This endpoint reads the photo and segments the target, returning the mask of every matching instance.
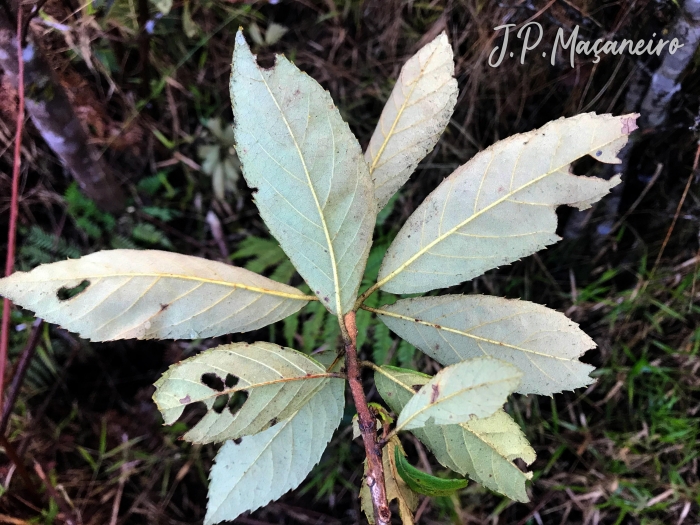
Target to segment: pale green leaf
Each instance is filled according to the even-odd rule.
[[[470,478],[490,489],[501,493],[515,500],[525,502],[529,500],[525,488],[525,482],[532,477],[532,473],[524,473],[513,463],[513,459],[520,458],[528,465],[534,461],[535,453],[517,423],[503,410],[497,410],[492,416],[474,420],[465,423],[441,426],[431,425],[410,431],[426,445],[442,465]],[[430,376],[415,371],[388,366],[383,366],[375,375],[375,382],[378,392],[394,412],[399,413],[410,400],[416,391],[430,380]]]
[[[193,20],[191,15],[190,4],[189,0],[185,0],[183,5],[182,22],[183,31],[188,38],[194,38],[197,34],[198,30],[198,26]]]
[[[395,451],[405,455],[402,445],[397,437],[393,436],[382,450],[382,459],[385,481],[385,485],[388,503],[396,499],[399,510],[399,514],[403,525],[414,525],[413,513],[417,508],[419,499],[417,494],[412,490],[408,486],[398,473],[395,458]],[[365,469],[362,486],[360,491],[361,507],[371,525],[375,523],[371,493],[366,479],[367,471],[367,463],[365,459]]]
[[[547,395],[588,385],[594,381],[588,375],[595,368],[578,360],[581,355],[595,346],[594,341],[562,313],[531,302],[479,295],[447,295],[435,297],[424,297],[399,300],[394,304],[375,311],[379,317],[390,329],[445,366],[478,356],[489,355],[516,365],[524,374],[517,392],[525,394],[535,393]]]
[[[373,186],[358,142],[342,119],[329,94],[309,76],[301,72],[284,57],[278,56],[275,67],[268,69],[259,68],[240,30],[236,37],[231,85],[231,96],[235,121],[236,148],[243,167],[243,174],[250,187],[255,188],[255,200],[262,218],[303,277],[325,306],[334,314],[344,314],[352,308],[368,256],[376,214]]]
[[[282,25],[275,23],[271,23],[267,28],[265,34],[265,45],[273,45],[279,41],[288,31],[289,29]]]
[[[278,283],[243,269],[196,257],[154,250],[105,250],[82,257],[40,266],[29,272],[19,272],[0,280],[0,294],[17,304],[34,312],[40,317],[94,341],[105,341],[130,338],[145,339],[193,339],[254,330],[283,319],[302,308],[311,299],[292,287]],[[77,287],[84,282],[89,283],[86,289],[69,299],[60,298],[64,291]]]
[[[252,344],[242,343],[223,345],[204,352],[171,366],[155,384],[156,390],[153,397],[163,416],[165,424],[173,424],[182,414],[187,405],[203,402],[208,410],[201,420],[182,437],[186,440],[197,443],[218,442],[258,433],[291,416],[329,381],[342,381],[327,374],[324,366],[300,352],[265,342],[257,342]],[[237,392],[244,393],[249,397],[235,414],[227,406],[219,413],[213,408],[218,396],[233,397]],[[218,378],[224,386],[229,375],[238,380],[235,385],[219,390],[207,386],[201,378],[209,373]]]
[[[247,510],[254,510],[279,497],[300,484],[319,460],[342,418],[344,406],[344,381],[332,380],[320,390],[297,412],[287,419],[258,434],[243,437],[239,442],[227,441],[219,451],[211,470],[207,510],[204,524],[211,525],[226,520],[232,520]]]
[[[555,232],[557,224],[556,207],[565,204],[585,209],[620,182],[619,175],[607,181],[595,177],[577,176],[569,173],[569,164],[587,154],[602,162],[619,163],[616,155],[627,142],[628,134],[635,129],[635,114],[616,117],[590,113],[552,121],[539,129],[502,140],[476,155],[467,163],[456,170],[435,189],[409,218],[389,248],[380,269],[378,285],[383,290],[394,293],[419,293],[457,284],[481,275],[488,270],[517,260],[559,240]]]
[[[505,362],[489,357],[480,357],[457,363],[441,370],[411,398],[399,415],[396,430],[409,430],[422,427],[428,424],[442,425],[467,422],[473,419],[490,416],[504,404],[508,395],[516,389],[523,374],[515,367]]]
[[[420,161],[432,150],[447,125],[454,110],[458,92],[457,83],[454,77],[454,63],[452,49],[444,32],[422,48],[404,64],[395,86],[382,112],[365,154],[375,188],[375,195],[380,209],[384,207],[392,196],[408,179]]]

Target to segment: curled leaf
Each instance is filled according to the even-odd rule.
[[[396,468],[399,475],[412,491],[432,497],[448,496],[461,489],[466,487],[468,483],[465,479],[450,479],[440,478],[426,473],[418,469],[409,463],[405,455],[400,452],[397,446],[394,450]]]

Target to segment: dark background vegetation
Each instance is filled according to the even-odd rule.
[[[404,60],[444,29],[453,43],[460,94],[455,114],[439,145],[430,153],[381,219],[367,275],[375,274],[383,251],[414,208],[453,169],[496,140],[541,126],[552,119],[588,111],[622,113],[630,86],[647,83],[659,61],[658,57],[606,56],[597,64],[582,55],[572,70],[564,56],[555,65],[531,52],[525,66],[510,58],[494,70],[486,60],[497,40],[493,27],[535,19],[545,27],[544,43],[552,43],[556,29],[580,26],[580,38],[637,39],[663,34],[678,11],[677,2],[645,0],[528,2],[359,0],[244,2],[232,0],[175,1],[168,15],[144,0],[116,0],[113,4],[80,0],[49,0],[31,26],[91,137],[130,196],[127,210],[109,215],[80,193],[29,122],[24,137],[17,267],[21,269],[102,249],[126,247],[165,249],[243,265],[298,286],[304,286],[262,224],[242,178],[221,202],[214,197],[211,177],[202,172],[198,147],[221,143],[204,124],[212,117],[231,123],[228,83],[235,30],[257,24],[263,35],[273,21],[289,30],[275,45],[253,45],[263,64],[272,64],[274,53],[283,53],[327,89],[365,147]],[[684,75],[664,126],[640,132],[625,175],[619,208],[601,202],[584,216],[561,210],[560,232],[568,238],[547,250],[468,282],[452,291],[520,297],[564,311],[599,344],[582,359],[598,367],[594,386],[549,397],[516,396],[507,406],[537,450],[530,504],[513,503],[472,483],[457,496],[426,501],[420,509],[420,523],[579,524],[700,524],[700,483],[698,476],[700,385],[698,283],[698,218],[700,198],[692,173],[698,138],[698,56]],[[207,474],[217,447],[193,446],[177,439],[197,413],[166,429],[151,398],[154,382],[171,363],[223,342],[264,339],[308,351],[338,345],[333,322],[312,302],[300,315],[267,330],[209,340],[88,343],[56,327],[46,325],[8,429],[8,437],[31,472],[38,461],[54,489],[52,496],[35,477],[38,494],[33,494],[4,455],[0,457],[0,523],[177,524],[202,522],[206,501]],[[354,411],[349,401],[345,419],[319,465],[298,490],[235,523],[358,524],[362,450],[347,428]],[[362,353],[379,361],[434,372],[435,364],[367,317],[360,319]],[[16,113],[16,94],[5,81],[0,88],[0,236],[7,231],[12,143]],[[32,315],[18,310],[13,315],[11,363],[15,363],[31,332]],[[409,437],[404,442],[412,462],[425,470],[442,470]],[[576,166],[577,173],[596,174],[600,168],[593,161]],[[599,226],[622,220],[609,235]],[[658,168],[660,175],[637,201]],[[658,257],[675,216],[675,227]],[[368,376],[367,391],[378,402]]]

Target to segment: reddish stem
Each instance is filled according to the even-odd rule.
[[[358,414],[359,426],[363,441],[367,459],[367,465],[366,480],[369,487],[374,511],[375,525],[389,525],[391,521],[391,513],[388,505],[382,459],[382,451],[377,438],[376,423],[375,417],[371,414],[362,385],[356,345],[357,328],[355,318],[355,312],[350,312],[344,316],[344,324],[347,334],[345,341],[347,376],[353,398]]]
[[[22,49],[22,14],[21,5],[18,5],[17,14],[17,45],[18,67],[18,90],[19,104],[17,116],[13,166],[12,187],[8,236],[5,276],[12,274],[14,267],[14,257],[16,233],[16,227],[18,212],[18,195],[21,160],[21,140],[24,118],[24,67]],[[6,297],[3,301],[2,327],[0,331],[0,408],[2,405],[2,400],[9,342],[11,303]]]

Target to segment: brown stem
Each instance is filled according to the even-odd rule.
[[[31,491],[33,495],[37,494],[36,489],[23,462],[19,457],[13,446],[5,436],[4,434],[0,434],[0,444],[4,449],[7,456],[10,460],[14,464],[19,475],[22,479],[27,489]]]
[[[356,343],[357,329],[355,319],[355,311],[345,314],[344,321],[344,338],[346,357],[347,376],[354,402],[358,413],[359,425],[367,458],[367,467],[366,480],[370,490],[376,525],[390,525],[391,515],[387,499],[381,449],[377,438],[376,421],[370,411],[362,385],[360,368],[357,353]]]
[[[23,382],[28,367],[33,357],[41,336],[43,320],[38,319],[35,323],[29,339],[19,359],[9,388],[7,397],[5,401],[0,419],[0,434],[4,435],[14,406]]]

